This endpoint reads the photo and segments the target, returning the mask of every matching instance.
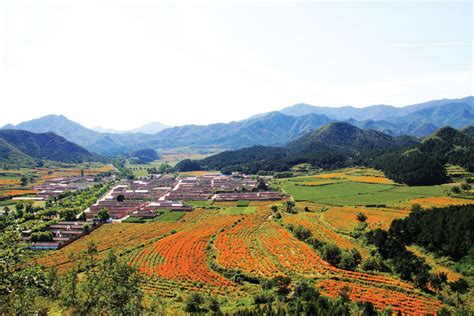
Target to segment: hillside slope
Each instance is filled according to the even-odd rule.
[[[94,161],[99,160],[99,157],[91,153],[84,148],[69,141],[64,138],[53,133],[43,133],[39,134],[26,131],[16,130],[0,130],[0,160],[4,162],[15,163],[30,163],[37,159],[42,159],[63,162],[71,162],[78,163],[86,161]]]

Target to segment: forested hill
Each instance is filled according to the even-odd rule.
[[[29,164],[39,159],[63,162],[70,162],[77,163],[87,161],[95,161],[100,160],[100,157],[91,153],[84,148],[69,141],[64,138],[53,133],[40,133],[40,134],[19,130],[0,130],[0,160],[2,163],[23,164]]]
[[[242,171],[254,173],[265,171],[287,171],[293,166],[300,163],[310,163],[316,167],[327,168],[335,168],[347,166],[363,152],[377,150],[398,149],[416,145],[416,139],[404,137],[393,137],[384,133],[371,130],[363,130],[347,123],[337,122],[339,123],[330,123],[312,132],[305,135],[283,147],[276,147],[256,146],[239,150],[224,152],[199,161],[184,161],[177,165],[178,170],[202,169],[213,170],[221,170],[225,172],[236,171]]]
[[[474,138],[466,133],[450,127],[445,127],[425,139],[412,149],[400,152],[386,152],[377,156],[370,157],[366,157],[365,163],[373,167],[383,170],[387,176],[398,182],[414,185],[435,184],[443,183],[447,181],[447,175],[444,165],[448,163],[463,166],[467,171],[474,172]]]
[[[411,146],[417,142],[415,138],[407,137],[394,137],[375,130],[364,130],[348,123],[340,122],[334,122],[326,125],[312,132],[307,134],[292,142],[286,146],[290,152],[303,153],[309,153],[324,149],[337,149],[347,151],[356,152],[361,151],[400,148]]]
[[[208,170],[220,170],[226,173],[233,171],[240,171],[254,173],[270,173],[288,171],[294,166],[301,163],[309,163],[317,168],[330,169],[358,165],[373,167],[384,171],[386,175],[397,182],[412,185],[427,185],[445,183],[448,179],[445,168],[446,163],[459,165],[470,171],[474,171],[474,140],[468,132],[459,131],[450,127],[445,127],[420,142],[410,136],[393,137],[377,131],[360,129],[347,123],[331,123],[317,130],[302,137],[284,147],[273,147],[257,146],[240,150],[221,153],[199,161],[184,161],[176,166],[178,170],[186,171],[203,169]]]

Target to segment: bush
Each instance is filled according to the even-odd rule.
[[[368,218],[364,213],[360,212],[356,215],[356,219],[360,222],[366,222],[366,221]]]
[[[456,194],[460,194],[461,192],[461,190],[459,186],[453,186],[451,190],[452,192]]]
[[[205,302],[204,298],[200,295],[200,294],[196,293],[190,296],[186,302],[185,311],[189,313],[203,313],[207,312],[207,309],[203,306]]]
[[[340,263],[341,259],[341,252],[340,248],[333,244],[325,244],[321,249],[321,254],[323,259],[331,264],[336,266]]]
[[[355,249],[351,249],[353,250],[346,250],[342,251],[341,259],[339,264],[338,266],[343,269],[350,270],[354,270],[361,262],[361,256],[359,252]]]
[[[31,236],[30,241],[33,242],[45,242],[52,241],[53,239],[53,235],[52,233],[48,231],[49,232],[40,232],[32,233]]]
[[[300,240],[304,241],[313,236],[310,230],[300,225],[299,224],[293,232],[294,236]]]

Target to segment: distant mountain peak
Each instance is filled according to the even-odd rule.
[[[169,126],[164,124],[160,122],[152,122],[142,126],[128,131],[128,132],[135,133],[155,134],[169,127]]]

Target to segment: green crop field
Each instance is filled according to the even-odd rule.
[[[213,202],[212,200],[203,200],[205,201],[199,200],[186,200],[185,203],[187,205],[195,207],[203,207],[210,206],[214,203]]]
[[[220,211],[220,214],[227,215],[233,215],[250,214],[255,213],[256,209],[257,208],[253,206],[250,206],[246,207],[234,207],[226,208]]]
[[[184,211],[170,211],[172,212],[168,212],[161,215],[156,218],[156,221],[167,221],[165,222],[174,221],[178,221],[187,213]]]
[[[296,201],[307,201],[324,204],[344,206],[345,205],[358,205],[381,204],[389,205],[411,199],[416,198],[435,196],[442,196],[446,194],[442,188],[438,186],[422,187],[413,187],[378,184],[374,184],[351,182],[341,182],[319,186],[298,186],[295,178],[290,181],[282,181],[281,185],[284,190],[293,196]]]

